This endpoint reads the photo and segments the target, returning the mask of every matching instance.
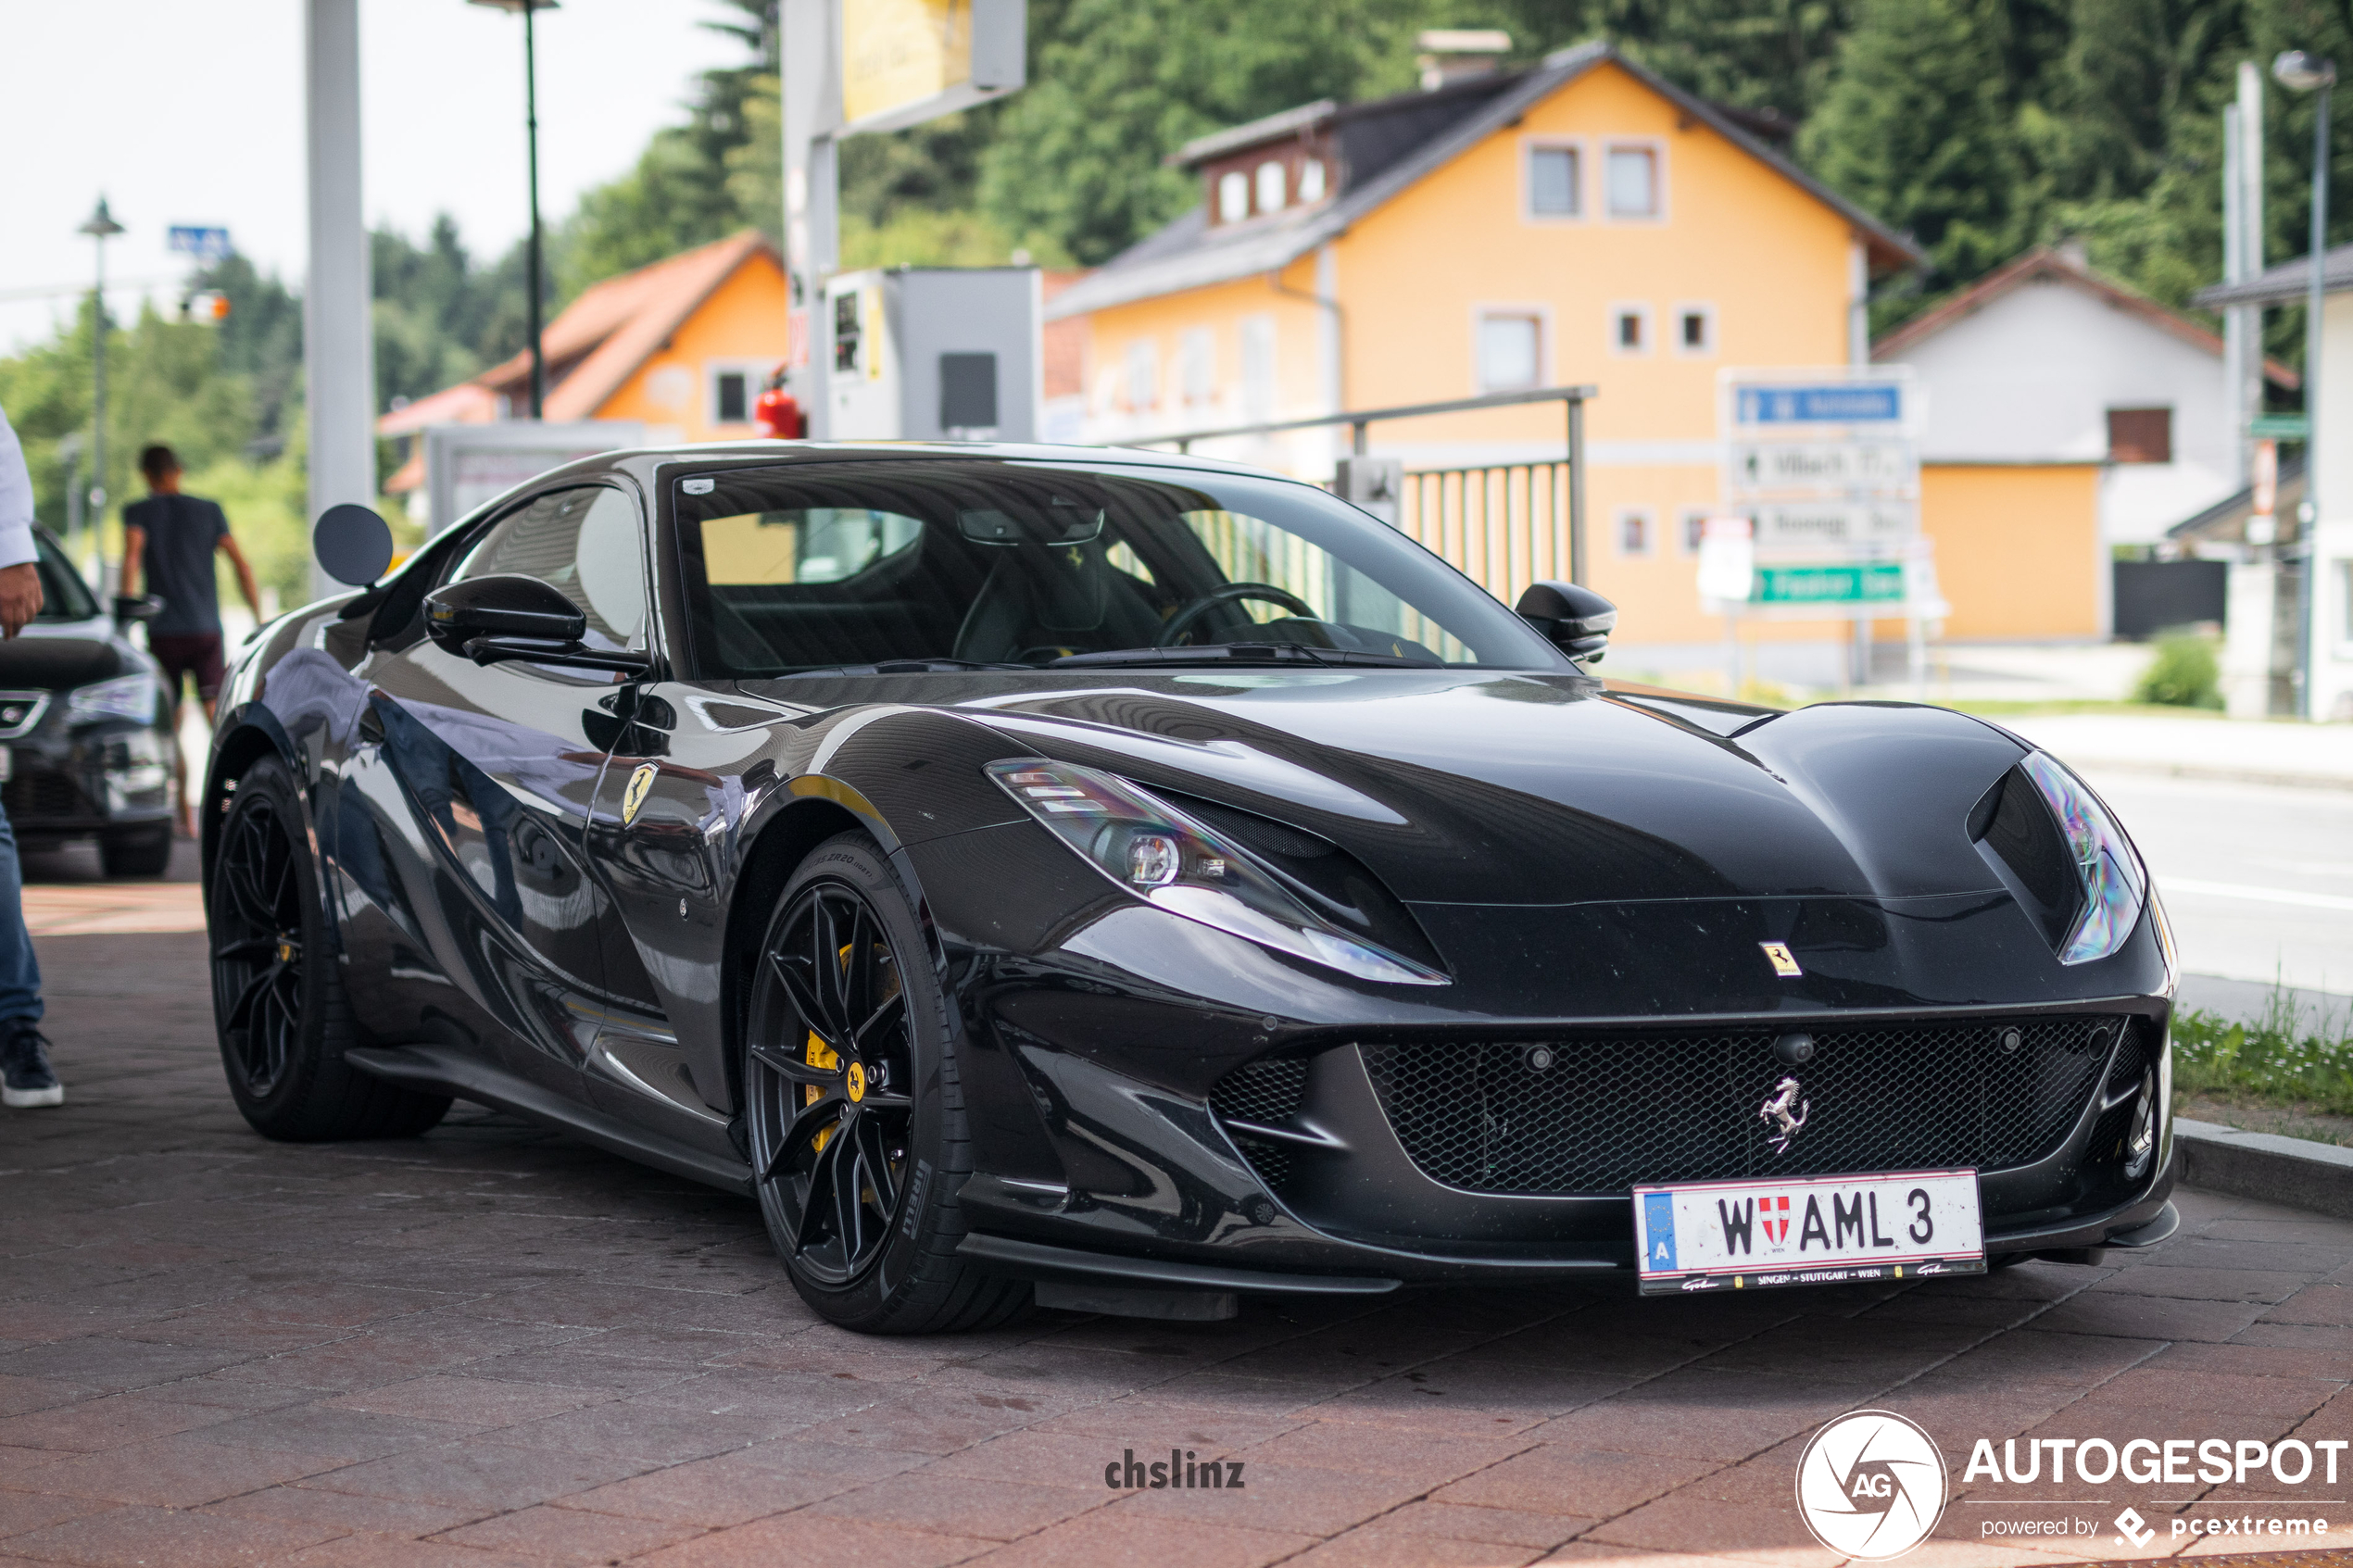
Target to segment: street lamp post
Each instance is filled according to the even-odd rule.
[[[2321,587],[2317,537],[2322,519],[2320,404],[2323,336],[2324,262],[2328,215],[2331,93],[2337,79],[2334,62],[2298,50],[2277,55],[2272,67],[2274,78],[2292,91],[2317,93],[2309,243],[2308,247],[2307,346],[2304,379],[2307,453],[2305,514],[2297,544],[2303,569],[2300,611],[2299,659],[2302,675],[2301,707],[2307,719],[2316,718],[2312,643],[2313,605]]]
[[[529,221],[526,287],[531,361],[529,386],[530,419],[537,420],[544,417],[545,367],[542,336],[542,230],[537,191],[535,94],[535,47],[534,14],[537,9],[556,8],[557,0],[471,0],[475,4],[522,15],[525,66],[526,128]]]
[[[102,521],[106,499],[106,410],[107,318],[104,301],[105,273],[104,260],[106,241],[126,231],[111,218],[106,198],[102,194],[92,215],[77,231],[94,239],[95,265],[93,302],[94,353],[93,369],[94,408],[92,450],[94,480],[90,497],[93,521]]]

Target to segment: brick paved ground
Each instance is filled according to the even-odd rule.
[[[1828,1563],[1791,1506],[1796,1453],[1819,1422],[1857,1406],[1886,1406],[1923,1424],[1958,1474],[1974,1437],[2353,1437],[2353,1226],[2254,1203],[2185,1195],[2186,1233],[2147,1260],[2116,1270],[2046,1265],[1895,1290],[1648,1301],[1597,1290],[1425,1294],[1377,1306],[1249,1307],[1235,1323],[1176,1326],[1049,1314],[988,1336],[918,1341],[862,1340],[818,1324],[780,1278],[749,1206],[476,1110],[416,1143],[275,1147],[248,1134],[220,1086],[195,935],[82,935],[44,939],[67,1107],[0,1116],[0,1562],[301,1563],[989,1564],[1510,1564],[1715,1556],[1801,1568]],[[2158,1527],[2142,1556],[2181,1551],[2171,1517],[2319,1515],[2353,1533],[2353,1452],[2338,1485],[2147,1487],[1964,1485],[1932,1543],[1905,1562],[1943,1567],[2129,1556],[2105,1523],[2128,1500]],[[1105,1463],[1178,1449],[1246,1465],[1240,1491],[1111,1491]],[[1987,1520],[2096,1520],[2097,1536],[1981,1544]],[[2198,1543],[2202,1552],[2276,1547],[2242,1533]]]

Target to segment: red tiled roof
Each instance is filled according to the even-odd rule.
[[[387,437],[411,434],[435,424],[489,422],[497,417],[497,394],[476,382],[466,382],[421,397],[383,415],[377,422],[377,434]]]
[[[551,422],[589,420],[711,295],[749,259],[762,253],[781,261],[773,246],[757,231],[747,231],[590,286],[546,327],[541,343],[550,376],[545,397],[545,418]],[[527,398],[530,358],[527,350],[475,378],[475,384],[509,397],[512,407],[522,408]]]
[[[1871,347],[1874,361],[1892,358],[2029,282],[2046,277],[2077,287],[2113,307],[2136,316],[2177,338],[2217,357],[2223,353],[2223,339],[2194,320],[2130,287],[2100,274],[2051,246],[2032,249],[1948,300],[1880,338]],[[2264,374],[2273,384],[2291,389],[2300,384],[2296,370],[2267,358]]]

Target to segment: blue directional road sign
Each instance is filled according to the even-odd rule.
[[[168,248],[173,251],[187,254],[206,262],[224,259],[233,254],[229,229],[223,227],[173,225],[168,230]]]

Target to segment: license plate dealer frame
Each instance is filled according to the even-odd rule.
[[[1655,1295],[1869,1282],[1981,1273],[1986,1271],[1981,1188],[1976,1169],[1944,1170],[1641,1185],[1631,1188],[1641,1294]]]

